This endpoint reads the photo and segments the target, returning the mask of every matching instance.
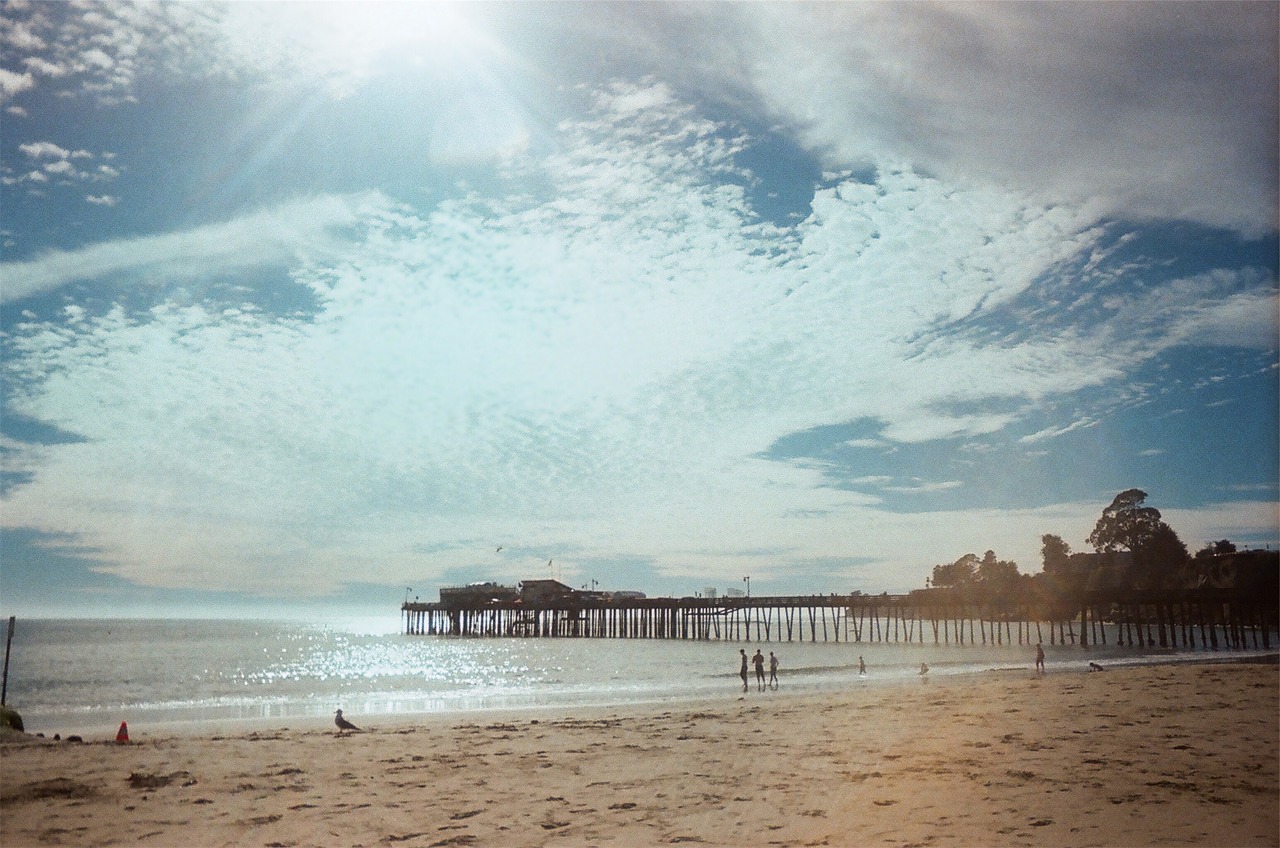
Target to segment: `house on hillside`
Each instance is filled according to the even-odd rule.
[[[1251,550],[1206,556],[1197,556],[1190,564],[1190,588],[1208,588],[1241,590],[1275,598],[1280,592],[1280,551],[1260,550]]]

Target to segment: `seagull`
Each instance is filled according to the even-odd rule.
[[[501,546],[498,546],[495,552],[496,553],[500,552],[503,550],[503,546],[499,545]]]
[[[344,731],[360,731],[361,729],[343,717],[343,711],[339,708],[335,714],[334,722],[339,730],[339,736]]]

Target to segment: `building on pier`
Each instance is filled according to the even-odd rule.
[[[976,598],[946,589],[918,590],[905,595],[843,595],[652,598],[575,589],[553,580],[529,580],[516,589],[483,583],[459,592],[442,588],[440,603],[406,602],[402,607],[406,633],[413,635],[668,639],[767,642],[775,641],[924,643],[966,645],[1107,644],[1177,648],[1270,648],[1277,637],[1280,601],[1275,596],[1231,589],[1201,589],[1166,592],[1094,591],[1057,599],[1051,605],[1014,598]]]

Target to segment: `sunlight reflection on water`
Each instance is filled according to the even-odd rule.
[[[257,621],[27,621],[15,638],[9,702],[22,711],[29,727],[72,727],[87,720],[115,720],[118,714],[164,721],[326,716],[339,706],[354,714],[409,713],[572,704],[610,704],[738,694],[738,647],[778,652],[783,683],[794,691],[910,679],[924,660],[936,676],[1000,668],[1030,668],[1034,646],[966,647],[925,644],[775,643],[752,645],[724,642],[586,639],[462,639],[403,635],[392,625],[355,622],[339,626]],[[1083,653],[1078,647],[1045,646],[1051,666],[1083,668],[1089,660],[1139,661],[1173,654],[1102,646]],[[872,671],[865,679],[855,673],[861,655]]]

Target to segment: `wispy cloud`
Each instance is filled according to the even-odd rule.
[[[777,112],[794,118],[815,150],[830,152],[831,163],[873,162],[886,151],[924,164],[949,180],[990,179],[1056,200],[1086,203],[1099,215],[1143,220],[1181,218],[1260,235],[1275,230],[1277,195],[1275,10],[1269,4],[902,4],[753,5],[741,10],[743,29],[755,35],[741,46],[739,70]]]
[[[338,247],[348,242],[341,230],[354,226],[369,207],[378,208],[387,202],[376,194],[357,197],[325,197],[291,203],[220,224],[215,224],[181,232],[102,243],[72,251],[56,251],[32,260],[0,263],[0,273],[7,282],[0,294],[0,302],[15,302],[78,281],[122,277],[128,283],[170,281],[222,271],[285,261],[294,262],[303,257],[333,257]],[[87,201],[112,206],[116,200],[109,196],[87,197]]]
[[[882,446],[1001,433],[1050,398],[1119,379],[1158,348],[1156,325],[1127,347],[1101,345],[1093,327],[1068,327],[1008,345],[937,332],[1011,302],[1064,260],[1093,252],[1099,238],[1088,209],[1033,203],[1020,193],[948,183],[905,167],[820,187],[810,216],[789,229],[761,223],[749,208],[735,156],[744,142],[660,85],[617,85],[600,92],[588,119],[564,123],[545,158],[513,157],[510,195],[443,202],[428,211],[409,210],[377,194],[305,200],[195,229],[107,243],[0,266],[10,302],[72,283],[180,281],[198,273],[259,285],[258,265],[280,263],[318,302],[311,317],[266,315],[235,299],[156,297],[147,311],[115,305],[23,321],[4,342],[14,409],[84,440],[20,450],[32,479],[5,499],[4,524],[74,534],[102,554],[104,569],[146,585],[321,592],[351,574],[396,585],[488,564],[495,548],[572,552],[565,564],[642,552],[662,574],[731,575],[762,551],[787,551],[796,562],[828,563],[855,549],[886,576],[906,558],[942,561],[992,544],[978,539],[1060,517],[1086,533],[1097,506],[1037,511],[888,514],[870,496],[831,487],[822,467],[760,459],[782,436],[834,423],[875,419]],[[895,493],[925,497],[965,485],[960,479],[906,480]],[[1094,423],[1083,418],[1027,437],[1030,443]],[[528,562],[494,565],[517,578]],[[1187,314],[1174,308],[1160,313],[1171,324]]]
[[[893,482],[893,477],[886,475],[869,475],[848,480],[851,485],[883,485]]]
[[[1031,444],[1049,439],[1056,438],[1067,433],[1084,428],[1095,427],[1099,422],[1092,418],[1082,418],[1064,426],[1052,426],[1022,437],[1018,440],[1024,444]]]
[[[9,98],[46,86],[108,104],[132,101],[146,74],[210,80],[245,79],[259,86],[289,86],[302,79],[336,97],[346,96],[392,66],[387,57],[407,53],[443,72],[472,63],[501,67],[530,61],[502,45],[498,32],[527,29],[527,16],[535,16],[549,52],[569,43],[617,55],[619,66],[658,67],[693,91],[756,99],[761,110],[777,116],[836,174],[856,165],[892,169],[907,161],[950,182],[994,184],[1039,205],[1066,203],[1088,208],[1092,218],[1190,220],[1258,235],[1276,229],[1277,167],[1275,144],[1277,65],[1274,8],[1268,3],[1058,4],[759,4],[656,7],[519,4],[480,15],[463,4],[272,4],[212,3],[26,5],[6,9],[7,43],[24,70],[0,70],[0,90]],[[593,69],[566,62],[570,49],[538,65],[547,91],[573,88]]]
[[[909,485],[895,486],[887,486],[885,490],[903,493],[916,494],[938,492],[959,488],[965,484],[961,481],[952,480],[935,482],[917,481]]]

